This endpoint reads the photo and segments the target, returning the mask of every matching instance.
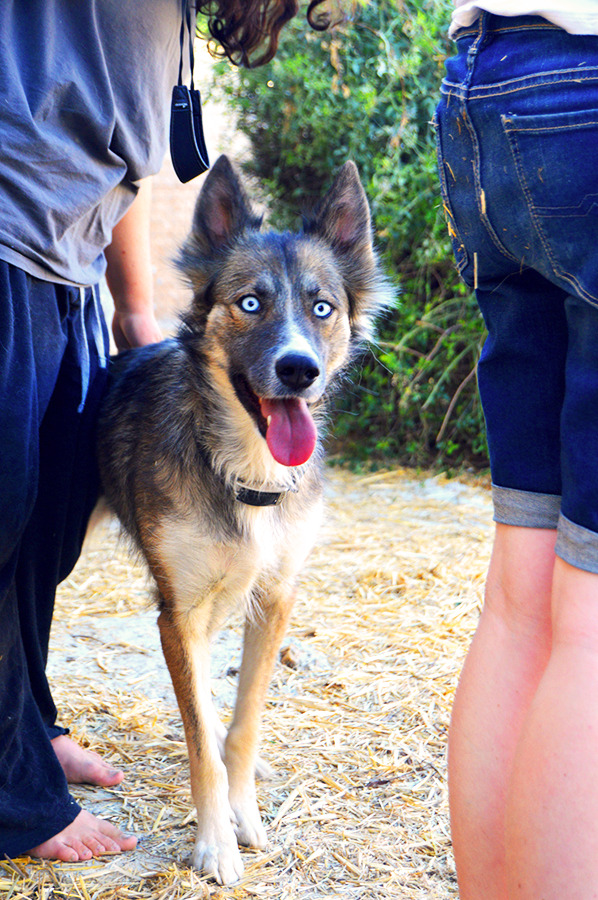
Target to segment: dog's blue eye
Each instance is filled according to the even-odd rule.
[[[320,318],[326,318],[330,316],[333,311],[332,305],[326,301],[320,300],[315,303],[313,307],[313,311],[316,316]]]
[[[252,295],[247,296],[238,301],[238,306],[245,312],[250,314],[254,314],[260,311],[261,307],[261,303],[258,298]]]

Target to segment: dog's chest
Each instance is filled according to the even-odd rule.
[[[253,588],[274,579],[294,577],[298,573],[311,549],[321,517],[320,503],[300,519],[287,520],[278,509],[257,509],[245,507],[239,509],[242,527],[236,536],[219,531],[214,525],[198,518],[164,518],[156,535],[156,544],[161,568],[167,575],[177,609],[181,612],[188,611],[203,603],[222,602],[231,605],[249,599]]]

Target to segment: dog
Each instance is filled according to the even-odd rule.
[[[383,273],[373,245],[369,206],[354,163],[345,163],[325,197],[298,233],[263,231],[261,221],[228,158],[221,156],[207,175],[197,199],[191,232],[177,261],[194,295],[175,338],[122,353],[112,361],[111,383],[99,423],[98,455],[105,498],[147,562],[156,585],[161,643],[181,713],[189,755],[192,797],[197,809],[197,833],[191,863],[223,885],[241,877],[243,866],[238,844],[264,849],[267,840],[256,800],[255,777],[261,709],[293,603],[295,581],[315,541],[322,512],[322,432],[326,399],[364,339],[370,336],[376,316],[393,302],[392,287]],[[210,640],[233,609],[245,609],[246,623],[236,705],[228,733],[213,710],[209,678]]]

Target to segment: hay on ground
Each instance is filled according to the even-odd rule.
[[[112,521],[97,527],[76,569],[60,590],[51,647],[51,674],[61,718],[79,740],[126,770],[126,782],[115,789],[73,788],[82,805],[139,835],[136,852],[78,864],[54,864],[26,859],[0,863],[0,897],[12,898],[107,900],[188,900],[201,897],[285,900],[340,897],[445,900],[458,897],[449,837],[445,766],[447,728],[456,679],[478,615],[491,535],[489,494],[486,486],[421,477],[400,471],[359,477],[335,468],[329,474],[328,516],[321,538],[302,577],[293,619],[268,696],[263,725],[262,754],[273,770],[272,778],[258,783],[258,797],[271,842],[265,852],[243,851],[246,871],[240,884],[224,889],[207,882],[185,863],[193,843],[195,814],[190,799],[186,750],[179,715],[161,654],[146,572],[128,554]],[[231,714],[243,626],[239,619],[216,642],[214,697],[225,721]]]

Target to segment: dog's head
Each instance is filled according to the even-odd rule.
[[[193,287],[194,301],[185,321],[191,332],[201,336],[202,350],[212,368],[221,374],[267,444],[275,461],[288,466],[301,465],[309,459],[316,442],[316,429],[311,412],[320,402],[329,383],[347,363],[358,343],[370,335],[376,315],[393,301],[392,289],[381,271],[373,247],[368,204],[354,163],[345,163],[329,191],[299,234],[261,232],[261,218],[256,214],[239,179],[225,156],[221,156],[207,175],[197,201],[191,233],[181,252],[180,267]]]

